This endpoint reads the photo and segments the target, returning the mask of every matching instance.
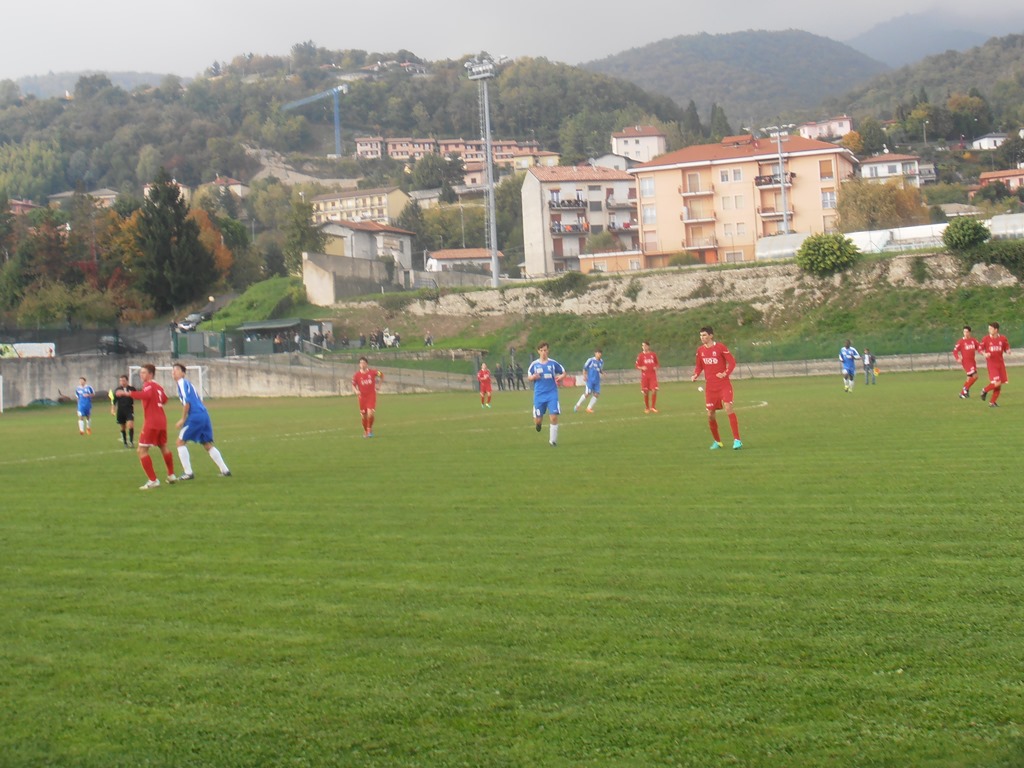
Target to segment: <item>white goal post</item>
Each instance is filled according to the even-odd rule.
[[[192,382],[202,401],[208,393],[207,387],[208,371],[207,366],[197,365],[187,365],[187,376]],[[177,398],[177,389],[171,373],[173,366],[156,366],[156,381],[161,384],[168,393],[169,398]],[[141,380],[139,373],[141,366],[133,365],[128,368],[129,383],[141,389]]]

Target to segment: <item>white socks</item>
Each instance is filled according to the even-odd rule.
[[[557,424],[551,424],[549,430],[550,437],[549,442],[553,444],[557,443],[558,429],[559,428]]]
[[[208,453],[219,469],[223,473],[229,471],[225,463],[219,450],[215,446],[210,448]]]
[[[192,474],[192,470],[189,452],[187,446],[183,445],[177,448],[178,455],[183,469],[183,474]]]

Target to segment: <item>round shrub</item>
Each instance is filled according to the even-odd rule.
[[[954,219],[948,224],[943,233],[943,242],[952,253],[962,253],[978,246],[985,242],[991,235],[990,230],[978,220],[968,216],[961,216]]]
[[[855,264],[860,254],[859,250],[851,240],[841,233],[812,235],[805,239],[796,254],[796,263],[804,271],[817,276],[825,276],[844,271]]]

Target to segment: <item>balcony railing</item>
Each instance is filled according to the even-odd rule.
[[[791,206],[788,211],[777,210],[774,208],[758,208],[757,211],[758,215],[763,219],[770,220],[782,219],[786,214],[791,220],[794,215],[794,210]]]
[[[678,187],[679,194],[684,197],[710,196],[714,194],[714,185],[712,184],[707,188],[688,189],[683,186]]]
[[[782,186],[782,177],[778,174],[772,174],[770,175],[761,175],[755,177],[755,186],[760,188],[763,187]],[[792,182],[795,177],[795,173],[789,173],[784,176],[786,186],[791,186]]]
[[[692,210],[684,208],[680,215],[680,220],[687,224],[691,223],[710,222],[716,220],[716,215],[714,211]]]
[[[625,222],[620,224],[616,223],[611,223],[607,226],[607,230],[611,232],[631,232],[639,230],[637,222]]]
[[[589,223],[585,223],[566,224],[558,222],[553,222],[550,227],[550,232],[555,235],[572,234],[584,234],[589,233],[590,229]]]
[[[577,209],[586,207],[586,201],[580,198],[574,198],[576,199],[554,200],[555,199],[549,200],[549,208],[556,209]]]
[[[637,205],[637,201],[634,199],[626,199],[624,200],[613,197],[609,197],[605,200],[607,209],[636,209]]]
[[[717,238],[713,236],[707,236],[705,237],[701,237],[689,238],[682,243],[682,247],[687,250],[717,248]]]

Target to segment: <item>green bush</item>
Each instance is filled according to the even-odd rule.
[[[991,234],[988,228],[979,221],[971,217],[962,216],[953,219],[947,226],[943,233],[943,242],[952,253],[962,253],[978,246],[985,242]]]
[[[796,263],[803,271],[818,276],[825,276],[844,271],[855,264],[860,254],[859,250],[850,239],[840,233],[813,235],[805,239],[796,255]]]
[[[377,300],[377,304],[384,310],[385,314],[389,319],[393,318],[405,310],[417,297],[412,292],[394,292],[382,294]]]
[[[580,295],[586,292],[589,282],[588,277],[581,272],[573,271],[567,271],[558,277],[541,283],[540,287],[544,292],[556,297]]]
[[[1024,240],[995,240],[982,243],[970,249],[958,252],[957,256],[967,272],[975,264],[995,264],[1003,266],[1019,279],[1024,279]]]

